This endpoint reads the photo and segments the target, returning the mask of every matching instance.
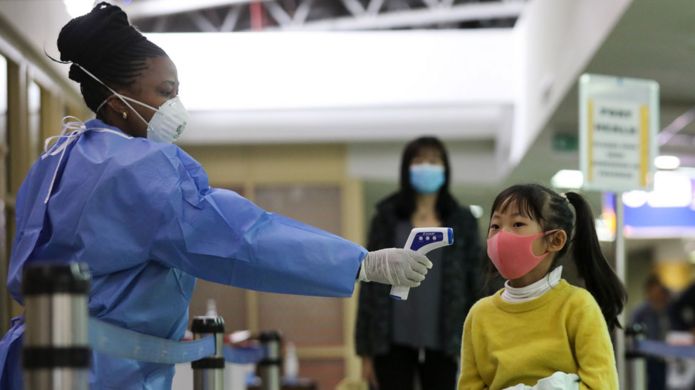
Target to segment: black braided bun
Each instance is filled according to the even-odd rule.
[[[75,64],[86,69],[111,88],[130,86],[146,67],[146,59],[151,57],[166,56],[164,51],[145,37],[133,26],[129,23],[126,13],[119,7],[102,1],[94,7],[91,12],[73,19],[62,28],[57,41],[61,61],[72,61],[68,77],[80,84],[82,94],[88,107],[94,111],[112,93]]]

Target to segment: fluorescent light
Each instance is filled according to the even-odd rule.
[[[678,172],[660,171],[655,174],[654,188],[652,192],[638,191],[632,191],[624,193],[622,197],[624,205],[631,208],[638,208],[647,204],[651,207],[656,208],[669,207],[667,208],[689,207],[693,202],[693,191],[691,181],[689,176]]]
[[[554,188],[563,189],[580,189],[583,184],[583,175],[581,171],[577,170],[559,170],[551,179],[551,184]]]
[[[649,198],[649,193],[644,191],[638,190],[634,190],[636,191],[631,191],[624,193],[622,197],[624,205],[631,208],[638,208],[644,206],[648,202]]]
[[[481,206],[477,205],[470,205],[469,207],[474,217],[478,219],[481,218],[484,212],[483,208]]]
[[[90,12],[94,5],[94,0],[63,0],[66,9],[71,18],[74,18],[85,14]]]
[[[615,240],[615,236],[614,231],[610,228],[610,224],[604,218],[600,217],[595,219],[595,227],[598,239],[602,242],[611,242]]]
[[[655,158],[655,164],[656,168],[663,170],[673,170],[677,169],[680,165],[680,159],[676,156],[666,155],[662,155]]]
[[[33,80],[29,82],[27,94],[28,106],[29,113],[34,114],[40,113],[41,105],[41,90],[39,86]]]
[[[652,207],[687,207],[691,205],[693,201],[692,185],[689,177],[679,173],[662,171],[655,174],[654,190],[649,195],[648,203]]]
[[[0,115],[4,116],[7,111],[7,93],[3,91],[8,91],[7,90],[7,83],[8,79],[7,70],[7,61],[4,56],[0,55],[0,91],[4,92],[0,94]]]

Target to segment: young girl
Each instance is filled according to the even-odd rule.
[[[498,195],[493,204],[487,244],[487,253],[495,267],[507,281],[504,288],[493,295],[476,302],[465,321],[462,348],[462,365],[458,390],[522,388],[535,385],[541,380],[576,382],[569,388],[611,390],[618,388],[618,379],[609,331],[620,325],[617,319],[626,299],[625,289],[601,253],[590,207],[578,193],[568,193],[564,196],[540,185],[514,185]],[[577,268],[586,285],[586,289],[572,286],[562,279],[558,262],[570,249]]]

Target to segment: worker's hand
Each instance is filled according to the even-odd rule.
[[[389,248],[380,250],[369,252],[362,263],[359,280],[363,281],[372,282],[412,288],[420,285],[432,264],[427,257],[414,251],[405,249],[393,248]]]
[[[372,358],[368,357],[362,357],[362,377],[368,384],[370,389],[377,390],[379,389],[378,383],[374,369],[373,362]]]

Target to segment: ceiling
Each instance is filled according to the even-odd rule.
[[[695,15],[695,2],[691,0],[670,0],[666,2],[650,0],[634,0],[630,6],[583,71],[591,73],[650,79],[656,80],[660,85],[660,121],[662,129],[695,106]],[[578,90],[576,80],[574,85],[564,97],[525,156],[503,182],[491,185],[459,186],[455,188],[457,195],[468,203],[489,206],[491,201],[501,189],[511,184],[533,182],[549,184],[552,176],[560,169],[579,169],[579,156],[577,150],[559,150],[553,146],[553,139],[558,135],[578,136]],[[686,137],[677,137],[661,148],[662,154],[671,153],[679,155],[683,165],[695,167],[695,144],[690,137],[695,136],[695,124],[691,123],[678,132]],[[595,211],[601,210],[600,192],[585,193]]]
[[[660,83],[662,100],[661,123],[663,128],[695,105],[695,30],[695,3],[691,0],[670,0],[666,2],[650,0],[635,0],[587,66],[579,66],[588,72],[654,79]],[[503,183],[489,184],[495,186],[518,181],[535,181],[546,182],[559,168],[577,168],[577,151],[556,151],[551,147],[555,133],[577,134],[577,87],[569,90],[547,121],[532,147]],[[355,17],[355,1],[366,10],[377,8],[379,16],[403,12],[421,12],[414,14],[422,18],[438,15],[439,9],[450,11],[466,7],[471,11],[467,17],[478,13],[478,27],[494,26],[495,12],[500,12],[501,7],[524,5],[525,9],[537,1],[522,3],[515,1],[472,2],[436,0],[333,0],[333,19]],[[157,0],[120,1],[142,29],[155,20],[195,13],[223,13],[237,7],[250,8],[251,0],[200,0],[192,2]],[[55,20],[46,20],[46,15],[36,11],[58,3],[54,1],[3,1],[2,14],[6,14],[9,22],[17,22],[17,30],[25,31],[28,22],[35,20],[58,30],[64,21],[58,12],[49,12]],[[695,126],[689,123],[662,150],[679,154],[686,159],[693,158]],[[27,34],[39,51],[55,38],[55,32]],[[291,14],[293,3],[298,8],[307,1],[261,0],[266,13],[272,2],[283,7]],[[133,7],[150,4],[159,14]],[[185,12],[171,13],[174,6],[189,6]],[[314,0],[312,7],[326,7],[326,1]],[[320,21],[320,16],[307,16],[306,21]],[[566,46],[571,44],[565,36],[557,39]],[[444,23],[430,26],[451,28],[452,23]],[[559,57],[569,55],[558,51],[548,51]],[[455,27],[476,26],[462,22]],[[331,13],[327,11],[325,20],[331,20]],[[201,7],[207,4],[211,7],[205,10]],[[48,45],[49,52],[56,51]],[[499,8],[478,8],[482,6]],[[464,183],[471,183],[467,177]],[[269,21],[268,28],[274,27]],[[567,12],[573,12],[568,6]]]
[[[695,2],[691,0],[671,0],[667,1],[635,0],[585,69],[586,73],[593,73],[655,80],[660,84],[661,124],[662,130],[695,106],[695,14]],[[551,176],[560,169],[578,169],[578,151],[558,151],[553,149],[553,138],[558,134],[578,135],[578,90],[576,84],[565,96],[531,149],[506,182],[535,181],[548,182]],[[687,123],[687,117],[684,126],[674,126],[679,132],[661,147],[661,154],[675,154],[680,157],[683,165],[695,166],[695,123]]]
[[[426,28],[445,29],[513,27],[523,7],[524,0],[201,0],[185,2],[174,2],[166,0],[117,0],[126,10],[134,23],[144,32],[216,32],[286,30],[372,30]]]

